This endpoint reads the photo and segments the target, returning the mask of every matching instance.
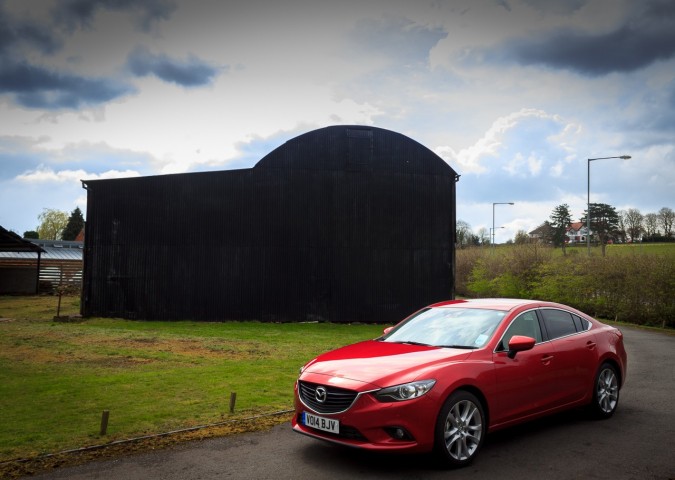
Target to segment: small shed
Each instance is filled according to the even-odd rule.
[[[159,319],[365,322],[394,322],[425,304],[454,297],[455,187],[458,176],[450,166],[432,151],[404,135],[380,128],[357,126],[332,126],[302,134],[269,153],[251,169],[84,181],[88,197],[82,307],[83,316]]]
[[[81,289],[83,262],[83,241],[69,241],[34,239],[22,239],[15,234],[8,232],[16,237],[9,242],[0,242],[0,293],[19,294],[53,293],[56,287],[66,287],[71,291],[79,293]]]
[[[0,294],[36,294],[39,290],[39,276],[41,261],[41,255],[45,252],[43,248],[28,240],[22,238],[18,235],[0,226]]]

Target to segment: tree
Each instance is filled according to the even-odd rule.
[[[659,219],[658,215],[654,213],[649,213],[644,216],[643,225],[644,230],[647,237],[650,238],[656,235],[658,231]]]
[[[53,209],[44,208],[42,213],[38,217],[41,223],[38,229],[39,238],[49,240],[60,240],[62,237],[62,233],[68,222],[68,214],[65,212]]]
[[[485,227],[481,227],[479,230],[477,235],[480,240],[480,244],[483,245],[490,245],[491,241],[489,231]]]
[[[23,234],[23,238],[28,239],[39,239],[39,235],[38,232],[33,230],[34,231],[25,231]]]
[[[517,245],[523,245],[529,243],[529,236],[527,232],[523,230],[518,230],[515,236],[514,243]]]
[[[466,222],[462,220],[457,220],[456,225],[456,242],[459,248],[470,244],[471,238],[470,238],[472,233],[470,225]]]
[[[590,221],[591,233],[596,234],[600,242],[603,256],[605,256],[605,249],[606,243],[612,234],[616,233],[619,223],[619,217],[615,208],[607,204],[601,203],[591,203],[590,207],[591,223]],[[586,209],[582,218],[583,223],[587,223],[588,213]]]
[[[63,230],[62,235],[62,239],[70,241],[75,240],[77,236],[81,231],[84,227],[84,219],[82,213],[78,207],[76,207],[71,214],[69,218],[66,226]]]
[[[553,230],[553,236],[552,240],[555,247],[560,246],[562,249],[564,255],[566,255],[566,234],[571,222],[571,216],[568,204],[562,204],[555,207],[550,217],[550,225]]]
[[[638,209],[632,208],[623,213],[623,217],[625,228],[627,233],[630,237],[632,242],[638,241],[643,231],[642,225],[643,223],[644,217]]]
[[[622,243],[627,243],[627,232],[625,218],[626,212],[622,211],[618,211],[618,223],[617,234]]]
[[[664,207],[659,210],[658,215],[660,225],[663,229],[663,233],[666,238],[670,238],[672,235],[673,224],[675,221],[675,213],[672,209],[667,207]]]

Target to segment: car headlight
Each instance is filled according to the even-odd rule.
[[[435,384],[437,380],[423,380],[385,388],[375,393],[376,398],[381,402],[404,401],[420,397],[429,392]]]

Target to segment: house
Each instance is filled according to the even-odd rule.
[[[530,242],[537,243],[550,243],[553,236],[553,227],[547,221],[532,231],[528,233],[529,238]]]
[[[587,228],[584,222],[572,222],[566,231],[566,242],[570,244],[579,243],[586,243],[586,236]]]
[[[367,322],[387,323],[400,320],[418,308],[440,300],[454,298],[455,244],[455,201],[457,174],[445,161],[423,145],[399,133],[374,127],[341,125],[323,128],[302,134],[269,153],[250,169],[82,181],[87,193],[82,310],[84,316],[160,319]]]

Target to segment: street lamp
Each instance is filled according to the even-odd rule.
[[[591,221],[590,202],[590,163],[591,161],[607,159],[620,159],[627,160],[632,157],[628,155],[623,155],[621,156],[602,157],[596,158],[591,158],[587,159],[587,226],[586,238],[587,248],[587,253],[590,257],[590,225]]]
[[[492,248],[494,248],[494,240],[495,220],[495,205],[501,204],[508,205],[514,205],[514,203],[512,202],[493,202],[492,207],[493,205],[492,226]]]
[[[494,244],[495,228],[491,227],[490,228],[490,239],[491,237],[492,244]],[[506,228],[503,226],[499,226],[501,227],[495,227],[498,228]]]

